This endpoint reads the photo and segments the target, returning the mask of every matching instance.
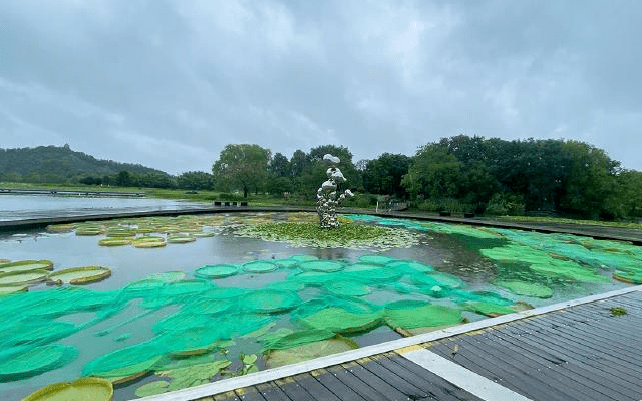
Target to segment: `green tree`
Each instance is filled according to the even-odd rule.
[[[287,157],[280,153],[276,153],[270,163],[270,171],[274,176],[279,177],[284,177],[288,175],[290,166]]]
[[[415,196],[420,195],[437,199],[448,198],[454,198],[460,193],[460,187],[463,183],[462,164],[454,155],[450,154],[446,148],[437,144],[429,144],[420,148],[415,156],[413,157],[407,174],[403,176],[401,184],[409,194]]]
[[[244,198],[247,198],[249,190],[257,190],[264,185],[268,176],[268,165],[271,155],[271,151],[254,144],[229,144],[221,151],[219,159],[214,163],[212,171],[216,182],[231,189],[242,189],[244,194]]]
[[[177,186],[182,189],[199,190],[209,190],[213,189],[214,185],[214,176],[208,173],[199,171],[190,171],[184,173],[177,177]]]
[[[405,191],[403,186],[401,185],[402,177],[407,174],[410,163],[410,158],[404,155],[385,153],[375,159],[367,162],[365,170],[362,175],[364,188],[367,192],[385,195],[393,195],[401,198],[405,196]]]

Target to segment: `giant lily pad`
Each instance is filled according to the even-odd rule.
[[[48,260],[19,260],[21,261],[8,262],[0,264],[0,273],[8,273],[21,271],[36,270],[53,270],[53,262]]]
[[[625,271],[619,270],[613,273],[614,278],[620,281],[633,284],[642,284],[642,272],[638,271]]]
[[[216,265],[207,265],[195,270],[194,275],[201,278],[220,278],[229,276],[234,275],[238,272],[238,268],[234,265],[226,264],[220,264]]]
[[[388,326],[394,329],[398,328],[407,329],[422,327],[426,327],[450,325],[456,324],[461,322],[463,318],[458,310],[439,305],[433,305],[424,303],[420,301],[398,301],[387,305],[384,313],[384,317]]]
[[[192,235],[184,234],[175,234],[168,236],[167,241],[167,242],[172,243],[176,243],[176,244],[193,242],[197,239]]]
[[[99,240],[98,244],[101,246],[121,246],[128,245],[132,243],[132,240],[128,238],[114,238],[108,237],[110,238],[106,238]]]
[[[343,269],[344,264],[340,262],[331,260],[315,260],[313,261],[309,261],[301,263],[300,266],[304,271],[310,271],[331,272],[335,272]]]
[[[358,348],[358,345],[353,341],[343,337],[339,337],[298,346],[288,349],[279,349],[271,351],[267,354],[266,366],[270,369],[296,363],[343,352]]]
[[[113,386],[111,382],[105,379],[89,377],[90,378],[81,378],[71,382],[66,382],[53,384],[39,390],[22,399],[21,401],[59,401],[80,400],[103,401],[111,401],[113,397]]]
[[[0,274],[0,286],[7,285],[22,285],[35,283],[45,281],[50,272],[46,270],[36,269],[37,270],[19,271],[13,272]]]
[[[78,267],[65,269],[51,273],[47,279],[56,284],[70,283],[71,284],[83,284],[103,280],[111,275],[111,271],[109,268],[97,266],[86,266],[82,267]]]
[[[553,295],[553,290],[550,288],[540,284],[518,280],[502,280],[495,283],[497,285],[505,288],[518,295],[535,296],[533,297],[548,298]]]
[[[278,269],[277,265],[269,262],[263,261],[254,261],[252,262],[248,262],[243,265],[243,270],[253,273],[264,273],[273,271]]]
[[[59,367],[74,359],[76,355],[76,349],[70,346],[56,345],[48,345],[39,347],[23,346],[10,348],[6,350],[0,351],[0,382],[12,381],[23,378],[31,377]]]

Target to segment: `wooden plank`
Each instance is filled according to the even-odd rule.
[[[618,390],[614,390],[625,395],[631,396],[631,386],[636,384],[623,379],[623,375],[627,375],[627,372],[615,372],[607,365],[599,361],[593,361],[583,358],[578,358],[577,355],[581,353],[577,344],[567,343],[560,345],[557,338],[553,340],[543,337],[531,337],[527,338],[522,335],[513,338],[524,347],[531,345],[540,350],[545,350],[557,352],[565,359],[569,362],[568,369],[593,382],[593,387],[600,388],[605,388],[604,384],[607,379],[617,383]],[[511,335],[507,329],[496,335]],[[608,386],[606,392],[612,396],[612,391]]]
[[[594,340],[589,342],[586,338],[590,339],[593,335],[589,333],[583,333],[581,337],[577,331],[573,331],[562,327],[550,327],[542,325],[540,322],[532,322],[533,326],[537,327],[542,330],[540,337],[555,338],[556,343],[560,344],[568,350],[577,348],[581,353],[591,355],[599,355],[608,362],[610,366],[618,367],[623,371],[632,371],[639,372],[641,368],[639,360],[635,355],[621,354],[615,356],[604,353],[599,344],[608,341],[608,337],[601,340],[592,339]]]
[[[255,386],[260,393],[266,401],[291,401],[289,397],[273,382],[265,382],[267,383],[262,383]]]
[[[376,362],[392,371],[399,372],[413,384],[428,393],[428,399],[433,399],[441,401],[457,401],[461,400],[478,401],[484,401],[478,397],[456,386],[437,375],[429,371],[399,355],[394,353],[384,354],[385,358],[379,358]]]
[[[595,341],[591,342],[581,338],[575,333],[569,334],[559,328],[548,328],[547,330],[538,332],[538,335],[526,335],[523,333],[514,333],[508,330],[501,331],[519,339],[525,339],[526,337],[550,349],[553,346],[557,351],[566,355],[577,355],[588,356],[593,355],[598,356],[608,362],[608,366],[624,373],[636,372],[636,375],[640,373],[639,361],[629,355],[623,355],[616,357],[604,352],[604,349],[599,347],[600,341],[597,346]],[[591,359],[587,357],[587,362],[591,364]],[[548,338],[555,338],[554,343]]]
[[[353,362],[341,365],[345,369],[346,369],[356,377],[363,382],[374,389],[378,393],[384,395],[387,400],[405,400],[408,398],[408,394],[403,392],[397,388],[395,380],[396,376],[393,373],[389,372],[383,377],[376,375],[366,368],[367,365],[372,364],[379,366],[375,363],[364,359],[359,362]],[[422,393],[419,389],[413,388],[414,392]]]
[[[600,375],[592,371],[588,371],[581,369],[571,363],[567,364],[562,359],[558,358],[556,364],[555,359],[545,358],[536,350],[530,350],[523,346],[516,346],[510,342],[502,340],[498,335],[489,334],[493,337],[481,341],[480,346],[486,347],[494,353],[501,353],[506,360],[530,366],[536,370],[536,374],[546,378],[547,383],[558,383],[557,386],[563,387],[578,394],[584,394],[584,397],[575,396],[580,399],[602,400],[620,400],[621,396],[606,386],[604,386],[600,380]]]
[[[422,398],[434,399],[443,401],[458,400],[469,400],[482,401],[477,397],[458,387],[446,381],[442,378],[406,359],[394,353],[390,353],[377,357],[375,362],[391,372],[402,378],[428,395]]]
[[[364,358],[356,362],[369,374],[367,382],[376,381],[375,379],[382,380],[399,391],[401,394],[413,399],[426,398],[428,394],[395,373],[385,368],[376,362],[376,359],[381,359],[378,357],[374,357],[370,358]]]
[[[500,365],[506,370],[521,374],[523,378],[522,382],[517,391],[528,396],[540,393],[536,398],[540,398],[554,392],[567,399],[574,399],[611,400],[595,390],[581,388],[581,386],[575,386],[566,378],[548,368],[546,364],[538,362],[508,348],[499,346],[488,340],[476,336],[462,339],[459,352],[463,349],[471,350],[482,358]]]
[[[241,400],[234,391],[229,391],[224,393],[218,394],[211,396],[211,399],[212,397],[214,401],[241,401]]]
[[[544,399],[551,400],[566,401],[573,398],[569,394],[534,376],[530,371],[526,371],[513,367],[496,357],[467,344],[462,337],[456,339],[450,344],[443,344],[429,349],[445,358],[449,358],[460,365],[474,372],[498,383],[507,388],[533,399]],[[450,347],[454,345],[454,343],[458,344],[460,348],[456,355],[452,356]]]
[[[362,397],[347,386],[341,381],[331,373],[324,369],[320,369],[311,372],[310,371],[311,375],[343,401],[362,401],[365,399]]]
[[[294,378],[290,377],[287,377],[283,379],[275,380],[274,382],[291,400],[302,401],[313,401],[315,400],[300,384],[296,382]]]
[[[382,394],[368,384],[357,377],[351,372],[340,366],[334,366],[327,368],[327,371],[333,374],[338,379],[355,392],[365,399],[371,401],[387,401],[388,399],[386,395]]]
[[[243,401],[265,401],[265,398],[261,394],[258,389],[254,386],[242,388],[235,390],[236,395]]]
[[[312,376],[308,373],[304,373],[297,375],[293,376],[292,379],[303,388],[316,400],[341,401],[338,397]]]

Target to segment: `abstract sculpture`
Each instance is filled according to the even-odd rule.
[[[340,162],[339,158],[326,153],[322,159],[332,164],[327,170],[326,173],[328,180],[322,183],[321,187],[317,190],[317,212],[319,216],[320,224],[320,228],[337,228],[339,225],[336,214],[336,207],[347,197],[353,197],[351,190],[345,190],[342,194],[337,197],[337,189],[338,185],[346,181],[346,180],[338,167],[334,166]]]

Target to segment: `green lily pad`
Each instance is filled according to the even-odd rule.
[[[22,285],[35,283],[45,281],[50,272],[46,270],[36,269],[37,270],[19,271],[13,272],[0,274],[0,286],[11,285]]]
[[[248,309],[255,312],[272,314],[277,313],[281,313],[290,310],[299,305],[302,301],[300,297],[295,293],[290,291],[285,291],[270,289],[261,289],[253,292],[245,299],[243,301],[243,306]]]
[[[638,271],[626,271],[618,270],[612,274],[614,278],[620,281],[633,284],[642,284],[642,272]]]
[[[167,241],[167,242],[172,243],[176,243],[176,244],[193,242],[197,239],[194,236],[190,235],[185,235],[176,234],[168,236]]]
[[[300,263],[300,267],[305,271],[333,272],[339,271],[343,269],[344,265],[343,263],[331,260],[315,260],[313,261],[309,261]]]
[[[47,279],[52,282],[58,284],[66,283],[75,284],[83,284],[103,280],[111,275],[111,271],[109,268],[97,266],[85,266],[83,267],[78,267],[65,269],[51,273]]]
[[[113,397],[113,386],[111,382],[105,379],[89,377],[90,378],[81,378],[71,382],[56,383],[45,387],[25,397],[20,401],[56,401],[79,400],[104,401],[111,401]]]
[[[411,329],[421,327],[441,326],[461,323],[463,318],[458,310],[439,305],[433,305],[424,303],[420,301],[398,301],[387,305],[384,312],[384,318],[388,326],[394,329],[398,328],[407,329]]]
[[[238,269],[235,265],[225,264],[221,264],[217,265],[207,265],[197,269],[193,272],[196,277],[207,278],[219,278],[226,277],[237,274]]]
[[[99,240],[98,244],[101,246],[121,246],[128,245],[132,243],[132,240],[128,238],[105,238],[100,240]]]
[[[361,296],[366,295],[370,293],[369,287],[361,283],[355,281],[343,280],[337,281],[331,281],[326,284],[324,288],[336,295],[345,296]]]
[[[546,286],[537,283],[533,283],[519,280],[502,280],[494,283],[499,286],[507,289],[515,294],[520,295],[531,296],[543,298],[550,298],[553,294],[553,290]]]
[[[19,261],[0,263],[0,273],[8,273],[21,271],[36,270],[53,270],[53,262],[48,260],[21,260]]]
[[[321,357],[348,351],[358,348],[358,346],[354,341],[341,337],[296,346],[288,349],[279,349],[271,351],[267,354],[266,363],[267,368],[271,369],[314,359]]]
[[[6,350],[0,351],[0,382],[12,381],[23,378],[31,377],[57,368],[64,365],[72,360],[76,357],[77,352],[75,348],[70,346],[56,345],[47,345],[38,347],[25,346],[15,347]]]
[[[255,261],[251,262],[243,264],[243,270],[253,273],[265,273],[277,270],[278,266],[272,263],[264,261]]]
[[[497,305],[480,302],[472,302],[470,303],[465,303],[464,308],[473,312],[487,316],[491,317],[495,317],[508,314],[514,313],[514,310],[506,306]]]
[[[25,285],[4,285],[0,286],[0,296],[11,294],[19,292],[26,292],[28,287]]]
[[[140,387],[135,390],[135,395],[139,397],[144,397],[156,395],[164,393],[169,391],[168,387],[170,382],[162,380],[151,382]]]

